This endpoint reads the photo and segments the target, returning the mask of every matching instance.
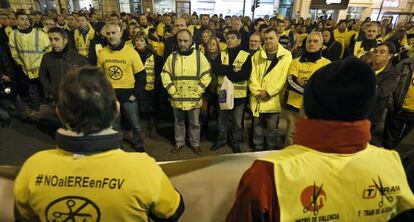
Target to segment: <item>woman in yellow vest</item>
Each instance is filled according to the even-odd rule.
[[[161,64],[159,64],[159,59],[155,53],[154,53],[144,32],[141,31],[136,33],[132,40],[135,50],[139,53],[142,63],[144,64],[146,76],[146,84],[143,91],[137,93],[139,101],[140,107],[140,112],[144,118],[148,119],[148,135],[151,137],[156,136],[157,132],[155,113],[156,109],[155,105],[156,103],[155,89],[155,85],[156,80],[160,82],[160,76],[159,78]]]
[[[318,70],[309,80],[305,88],[301,117],[296,123],[295,144],[277,152],[273,152],[255,161],[242,177],[236,195],[236,200],[226,219],[227,222],[240,221],[248,222],[259,221],[266,215],[266,221],[273,222],[312,221],[335,221],[348,222],[353,221],[366,222],[411,221],[403,212],[414,209],[414,196],[410,188],[399,156],[397,152],[379,148],[369,144],[370,136],[370,123],[368,117],[375,102],[376,88],[376,76],[372,69],[359,59],[351,57],[333,63]]]

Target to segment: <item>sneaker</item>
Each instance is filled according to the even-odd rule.
[[[198,155],[202,154],[204,151],[204,149],[200,146],[196,146],[198,147],[193,147],[193,151]]]

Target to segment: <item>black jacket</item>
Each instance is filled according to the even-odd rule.
[[[8,76],[12,78],[14,75],[14,70],[13,63],[8,51],[0,44],[0,74],[3,74]]]
[[[341,55],[342,49],[342,44],[337,41],[330,41],[332,42],[328,42],[326,45],[327,48],[322,51],[322,56],[332,61],[332,62],[335,61],[339,60]]]
[[[47,53],[43,56],[39,72],[39,77],[42,84],[46,93],[50,95],[51,94],[57,98],[59,86],[63,76],[74,69],[84,66],[89,64],[88,60],[83,56],[79,54],[73,50],[66,47],[63,52],[57,53],[52,51]]]
[[[391,62],[389,62],[383,71],[377,74],[377,98],[376,103],[370,117],[371,123],[378,123],[381,119],[382,115],[386,108],[391,108],[392,100],[392,95],[398,86],[399,78],[397,70],[393,66]]]
[[[405,98],[412,80],[414,69],[414,58],[409,58],[402,60],[396,67],[397,73],[399,74],[399,78],[397,86],[393,94],[393,104],[392,109],[391,111],[396,114],[400,113],[402,109]]]

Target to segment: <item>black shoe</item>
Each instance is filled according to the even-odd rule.
[[[215,151],[225,146],[227,144],[216,143],[208,149],[211,151]]]
[[[233,153],[241,153],[241,151],[240,146],[234,146],[232,147]]]

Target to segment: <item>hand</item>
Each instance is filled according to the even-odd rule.
[[[2,75],[1,78],[3,80],[7,82],[10,82],[11,81],[10,77],[6,75]]]
[[[306,78],[298,78],[297,80],[300,86],[304,86],[307,80]]]
[[[262,100],[266,101],[270,99],[270,96],[266,90],[262,90],[259,95],[259,99]]]

